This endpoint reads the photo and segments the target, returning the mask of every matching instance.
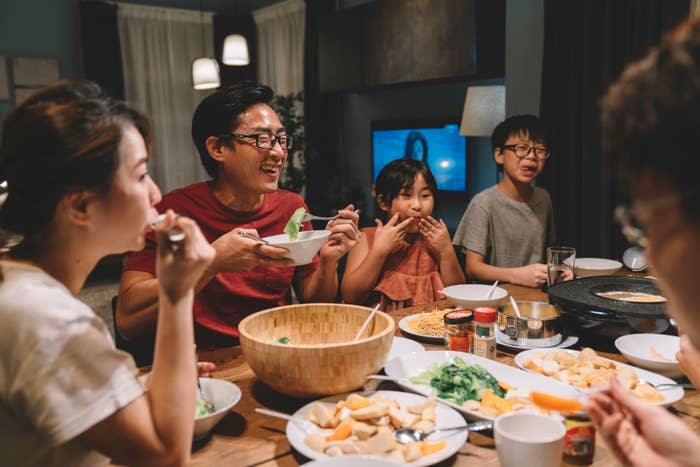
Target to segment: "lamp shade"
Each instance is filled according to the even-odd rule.
[[[460,134],[467,136],[490,136],[493,130],[499,123],[505,119],[505,85],[494,85],[492,86],[470,86],[467,91],[460,128]]]
[[[244,36],[237,34],[231,34],[226,37],[224,41],[222,56],[222,61],[225,65],[240,66],[244,66],[249,64],[249,55],[247,42]]]
[[[194,89],[201,90],[218,88],[220,84],[219,65],[215,59],[206,57],[202,57],[194,60],[192,64],[192,81]]]

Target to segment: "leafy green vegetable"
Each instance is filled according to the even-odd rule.
[[[214,412],[214,408],[212,406],[211,410],[204,399],[197,399],[195,406],[195,418],[202,417]]]
[[[282,337],[276,341],[279,343],[282,344],[290,344],[291,342],[291,341],[288,337],[284,336],[286,337]]]
[[[460,405],[467,400],[473,400],[480,401],[484,392],[491,388],[495,395],[502,397],[506,394],[496,380],[486,369],[477,365],[468,365],[459,357],[455,357],[453,362],[447,362],[441,365],[433,364],[424,372],[410,379],[411,383],[429,385],[435,389],[438,397],[448,400]]]
[[[306,211],[304,207],[299,207],[301,208],[296,209],[285,226],[284,231],[289,237],[290,241],[294,241],[297,239],[299,231],[301,227],[303,217]]]

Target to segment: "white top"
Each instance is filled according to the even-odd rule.
[[[3,278],[0,282],[0,459],[2,464],[17,466],[77,466],[106,464],[108,459],[96,451],[88,449],[74,438],[142,395],[145,389],[136,376],[137,370],[130,355],[116,349],[105,323],[85,304],[74,297],[66,287],[37,267],[0,260]]]

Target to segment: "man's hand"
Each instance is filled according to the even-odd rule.
[[[510,283],[531,287],[539,287],[547,281],[547,265],[539,263],[535,263],[529,265],[513,269],[511,273]]]
[[[236,228],[213,241],[212,246],[216,251],[216,257],[210,268],[211,272],[232,272],[249,271],[262,264],[278,267],[287,267],[294,266],[294,260],[285,257],[289,252],[284,248],[266,245],[254,239],[243,236],[238,232],[246,232],[258,236],[257,230],[253,229]]]
[[[338,217],[328,222],[325,228],[331,232],[324,245],[320,249],[319,256],[322,262],[327,263],[337,263],[358,241],[360,237],[360,232],[358,227],[359,215],[354,209],[354,205],[349,205],[344,209],[339,211]]]

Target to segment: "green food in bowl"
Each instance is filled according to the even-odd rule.
[[[297,238],[302,224],[302,220],[306,210],[304,207],[299,207],[301,208],[296,209],[290,218],[286,225],[284,229],[284,233],[288,235],[290,241],[295,241]]]
[[[195,406],[195,418],[199,418],[210,414],[215,411],[214,406],[210,409],[206,401],[202,399],[197,399]]]
[[[287,337],[283,337],[277,340],[277,342],[281,344],[291,344],[291,340]]]

